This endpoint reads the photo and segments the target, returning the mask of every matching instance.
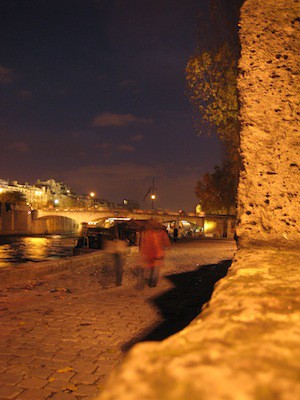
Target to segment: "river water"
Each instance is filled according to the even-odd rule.
[[[39,237],[35,236],[0,236],[0,268],[12,265],[29,262],[35,262],[49,260],[71,256],[76,239],[75,237],[60,235],[53,235],[49,236],[43,236]]]

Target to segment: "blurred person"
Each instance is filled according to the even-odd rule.
[[[144,284],[144,273],[145,269],[150,270],[149,287],[155,287],[158,281],[160,268],[163,263],[165,256],[165,248],[170,246],[170,241],[167,232],[163,229],[152,229],[150,228],[143,231],[141,235],[140,248],[141,255],[145,262],[145,267],[143,270],[143,274],[142,279]]]

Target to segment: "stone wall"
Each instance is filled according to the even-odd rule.
[[[28,234],[30,230],[31,219],[30,212],[30,207],[26,206],[27,205],[4,203],[0,203],[0,235],[9,235]]]
[[[116,256],[113,248],[112,250],[103,250],[81,255],[39,262],[28,262],[24,264],[16,264],[8,267],[0,268],[0,290],[17,284],[21,284],[25,285],[29,282],[36,282],[43,279],[43,276],[56,273],[61,273],[68,270],[77,270],[89,268],[94,268],[94,273],[97,273],[97,279],[99,286],[107,288],[116,286]],[[141,268],[136,266],[137,262],[133,263],[126,262],[124,267],[122,285],[127,286],[136,284],[140,278]],[[122,255],[125,261],[127,257],[134,260],[138,257],[138,253],[131,252],[131,248],[123,248]]]
[[[299,25],[300,3],[295,0],[247,0],[241,10],[240,36],[242,52],[239,64],[241,71],[238,85],[241,103],[241,152],[243,159],[244,169],[241,173],[238,197],[238,208],[239,220],[237,231],[240,246],[245,247],[254,244],[263,244],[293,247],[300,244],[300,168],[299,95],[300,91],[299,72],[300,68],[299,59],[300,50]]]

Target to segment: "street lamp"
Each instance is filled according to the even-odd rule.
[[[152,212],[154,209],[154,200],[156,199],[156,195],[154,194],[151,195],[152,205]]]
[[[92,207],[94,203],[94,200],[93,202],[95,195],[95,193],[94,192],[90,192],[89,197],[90,198],[88,206]]]

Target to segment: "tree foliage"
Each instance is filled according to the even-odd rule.
[[[221,141],[225,144],[228,158],[232,161],[232,166],[238,162],[239,130],[239,122],[238,117],[239,109],[237,89],[237,60],[229,45],[226,43],[218,47],[210,50],[197,51],[190,59],[186,68],[186,75],[188,94],[191,102],[195,111],[197,132],[201,133],[202,128],[205,124],[208,135],[214,127]]]
[[[24,194],[18,191],[5,191],[7,192],[0,193],[0,202],[5,203],[9,203],[22,204],[26,203],[26,198]]]
[[[238,149],[239,145],[239,122],[238,117],[239,107],[237,85],[238,70],[237,65],[240,54],[240,46],[238,32],[238,25],[240,9],[245,0],[207,0],[204,7],[202,7],[197,19],[197,26],[196,49],[189,61],[186,68],[187,93],[194,109],[197,132],[207,134],[216,133],[224,144],[225,156],[231,162],[233,173],[237,175],[240,168],[240,161]]]
[[[230,162],[227,161],[223,163],[222,167],[215,166],[213,174],[208,173],[204,174],[201,180],[196,184],[195,193],[199,200],[199,203],[205,213],[222,214],[234,214],[236,206],[235,197],[237,186],[237,177],[232,171],[232,166]]]
[[[216,133],[224,145],[225,155],[222,166],[216,166],[213,173],[206,173],[197,184],[195,191],[203,210],[207,213],[235,213],[235,201],[239,171],[241,164],[239,154],[239,106],[237,86],[238,62],[240,51],[238,32],[239,9],[245,0],[208,0],[198,17],[197,30],[197,46],[186,67],[187,94],[195,112],[195,118],[197,134],[205,134]]]

